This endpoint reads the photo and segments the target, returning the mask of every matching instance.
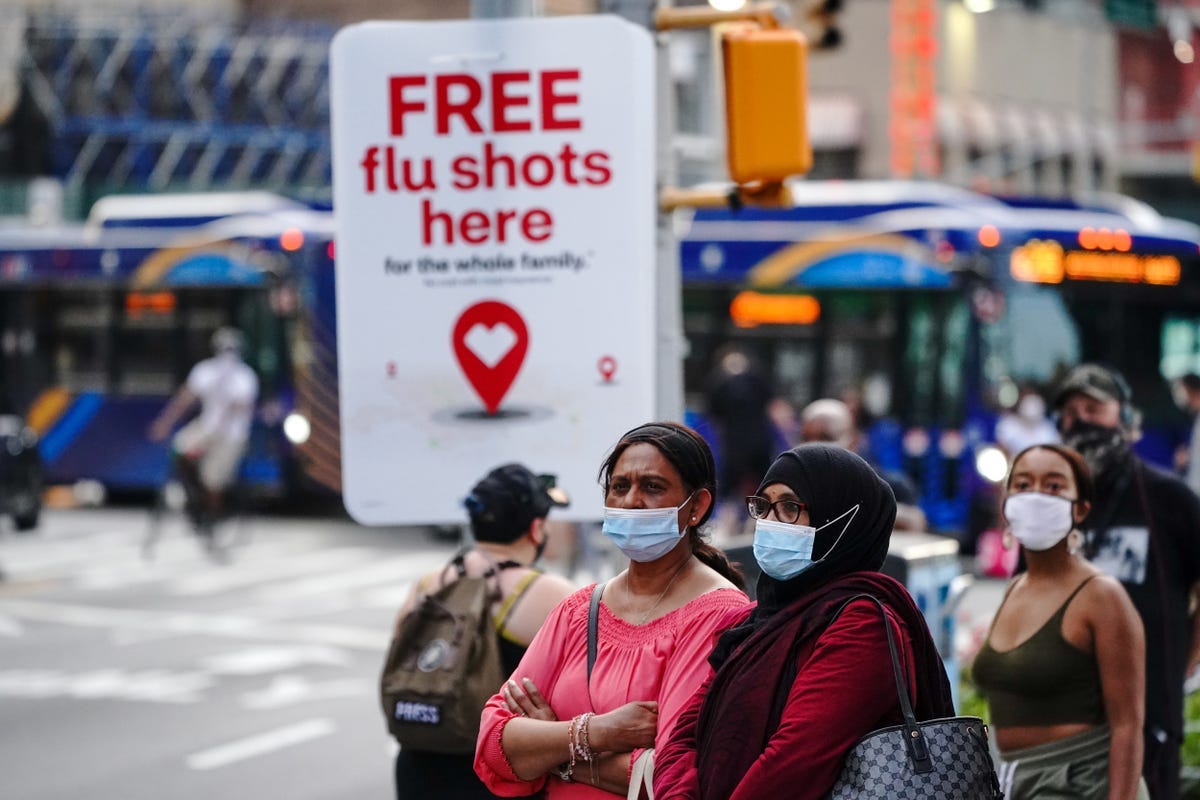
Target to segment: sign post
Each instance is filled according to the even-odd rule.
[[[648,32],[611,16],[413,23],[364,23],[343,29],[331,45],[340,409],[345,504],[356,520],[368,524],[454,523],[463,520],[461,500],[474,480],[502,462],[522,461],[536,471],[553,473],[575,499],[563,519],[597,519],[602,505],[594,477],[606,450],[623,431],[655,416],[655,358],[654,56]]]

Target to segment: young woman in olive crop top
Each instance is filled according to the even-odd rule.
[[[998,772],[1007,800],[1042,797],[1126,800],[1149,798],[1141,778],[1145,648],[1141,620],[1120,583],[1104,575],[1077,553],[1081,535],[1076,528],[1090,510],[1094,496],[1093,481],[1082,458],[1075,451],[1056,445],[1038,445],[1021,452],[1014,460],[1005,491],[1004,516],[1009,532],[1022,546],[1028,571],[1013,580],[972,667],[974,678],[988,700],[1001,759]]]

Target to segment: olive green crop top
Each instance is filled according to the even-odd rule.
[[[1001,652],[991,647],[989,634],[975,658],[972,668],[974,681],[988,700],[993,725],[999,727],[1048,725],[1074,723],[1102,724],[1106,719],[1098,664],[1095,657],[1078,649],[1063,638],[1061,628],[1066,609],[1075,596],[1092,577],[1088,577],[1079,585],[1041,629],[1015,648]]]

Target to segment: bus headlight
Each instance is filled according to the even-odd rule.
[[[1007,458],[1001,449],[993,445],[989,445],[977,450],[975,457],[975,466],[978,473],[987,480],[994,483],[998,483],[1003,480],[1008,470]]]
[[[305,443],[309,439],[311,432],[311,427],[309,422],[306,417],[301,414],[296,412],[292,412],[284,419],[283,426],[283,431],[287,439],[295,445],[300,445]]]

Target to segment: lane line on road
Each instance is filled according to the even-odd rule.
[[[306,721],[235,741],[187,756],[186,765],[193,770],[212,770],[329,735],[337,729],[331,719],[315,718]]]
[[[151,631],[257,640],[280,640],[329,645],[375,652],[386,651],[391,635],[390,628],[376,630],[349,626],[313,623],[268,623],[242,616],[122,609],[7,599],[0,603],[0,612],[20,619],[111,630]]]
[[[263,587],[255,592],[255,597],[267,602],[293,601],[300,598],[342,591],[350,591],[380,584],[394,584],[401,580],[415,578],[421,574],[445,563],[445,555],[440,552],[417,552],[394,558],[379,560],[365,566],[343,570],[315,577],[278,583]]]
[[[322,573],[377,561],[379,555],[366,548],[345,547],[324,549],[314,552],[292,555],[286,559],[272,559],[251,564],[236,561],[223,571],[211,571],[183,578],[167,590],[177,596],[198,596],[215,594],[251,586],[258,586],[275,581],[280,581],[314,573]]]

